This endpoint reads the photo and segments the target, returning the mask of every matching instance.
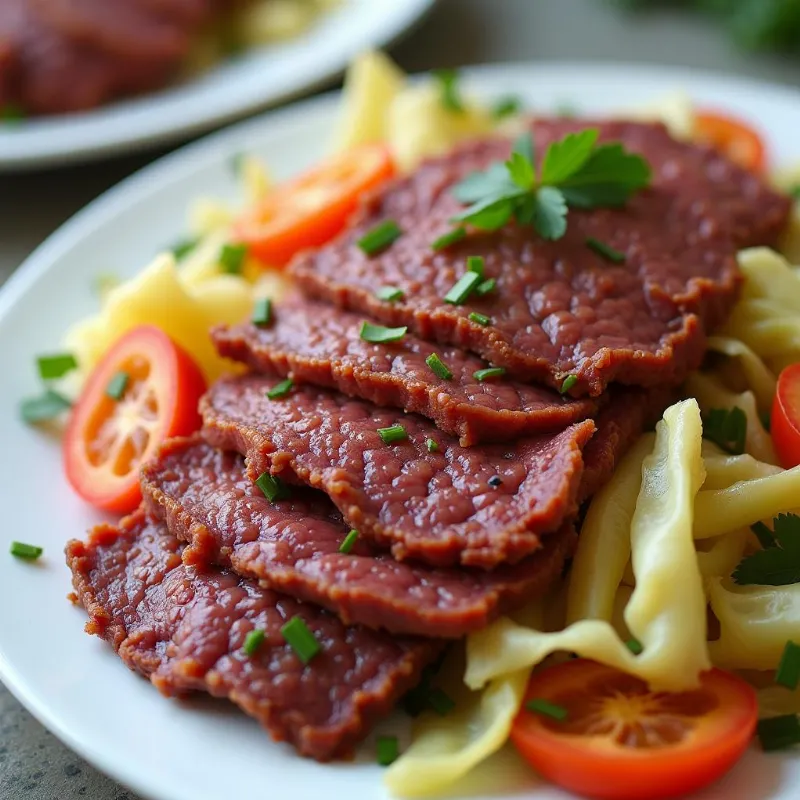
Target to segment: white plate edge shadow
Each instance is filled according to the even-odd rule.
[[[20,298],[30,290],[79,242],[100,228],[110,219],[152,194],[158,194],[165,186],[220,162],[241,148],[241,142],[260,137],[280,139],[291,128],[304,122],[305,116],[327,115],[335,105],[337,94],[331,94],[271,113],[209,136],[159,160],[124,181],[94,201],[68,221],[33,253],[0,291],[0,325]],[[184,798],[182,794],[163,794],[158,784],[152,783],[133,767],[121,765],[118,758],[108,754],[108,745],[99,746],[73,733],[67,720],[54,716],[35,689],[6,657],[0,641],[0,676],[9,688],[37,718],[71,747],[97,766],[143,794],[160,798]],[[528,74],[533,84],[560,74],[562,81],[576,80],[588,70],[595,81],[604,75],[620,77],[620,70],[632,70],[632,65],[552,64],[548,65],[506,65],[465,70],[469,80],[480,89],[482,84],[494,91],[520,81]],[[697,81],[709,95],[734,95],[743,90],[771,94],[773,101],[795,103],[800,113],[800,94],[787,88],[685,70],[636,67],[636,80],[643,85],[654,83],[661,87]],[[128,678],[120,671],[123,681]]]

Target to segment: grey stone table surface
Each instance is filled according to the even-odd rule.
[[[778,57],[746,55],[736,51],[718,30],[707,21],[665,10],[633,18],[618,13],[604,0],[441,0],[427,19],[391,51],[407,70],[503,61],[542,60],[591,60],[673,64],[759,78],[791,85],[800,85],[800,62]],[[48,234],[95,196],[159,155],[158,151],[80,167],[12,175],[0,175],[0,284]],[[61,744],[38,723],[0,685],[0,800],[138,800],[132,794],[96,771]]]

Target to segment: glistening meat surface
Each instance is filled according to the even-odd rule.
[[[560,432],[526,438],[513,443],[464,448],[425,419],[311,386],[299,386],[286,398],[271,401],[266,395],[276,378],[250,375],[215,383],[201,402],[205,438],[213,445],[247,455],[249,476],[254,480],[265,472],[322,489],[340,510],[347,524],[391,550],[397,559],[413,558],[438,566],[457,564],[492,568],[503,562],[516,562],[540,549],[542,536],[553,532],[575,514],[583,466],[581,451],[596,428],[591,420],[577,423]],[[378,430],[402,425],[405,438],[386,444]]]
[[[170,531],[189,545],[182,556],[185,562],[203,567],[215,563],[284,593],[332,609],[346,624],[357,623],[398,633],[455,638],[486,626],[496,617],[536,596],[542,596],[560,575],[566,557],[570,555],[576,538],[571,524],[547,537],[540,552],[514,566],[501,566],[494,571],[437,568],[395,560],[361,536],[348,554],[338,551],[349,530],[336,509],[322,492],[296,487],[291,498],[270,503],[246,475],[244,461],[238,454],[219,451],[198,440],[169,441],[142,471],[142,488],[149,513],[164,520]]]
[[[293,376],[294,381],[334,388],[350,396],[366,399],[380,406],[393,406],[431,418],[442,431],[458,436],[465,447],[479,442],[508,441],[543,431],[557,430],[594,414],[597,404],[587,398],[574,400],[544,387],[523,384],[508,380],[480,382],[473,374],[487,366],[480,358],[457,348],[436,346],[409,334],[398,342],[375,344],[363,340],[359,333],[365,317],[301,299],[278,307],[274,324],[263,328],[252,324],[216,328],[211,335],[220,354],[249,365],[252,369]],[[425,361],[434,352],[449,370],[453,377],[439,377]]]
[[[127,665],[147,677],[165,694],[178,695],[197,690],[230,699],[265,726],[274,739],[290,741],[301,754],[323,761],[348,755],[377,719],[389,713],[402,694],[417,683],[423,668],[435,658],[441,646],[424,640],[391,636],[361,627],[346,627],[331,613],[260,587],[257,583],[224,570],[198,571],[181,563],[181,543],[160,523],[150,522],[139,511],[116,527],[101,525],[90,533],[88,542],[70,541],[66,551],[77,597],[89,615],[88,631],[110,642]],[[323,648],[306,667],[283,639],[280,628],[295,616],[301,617]],[[247,633],[257,628],[265,632],[264,642],[252,656],[242,650]]]
[[[351,229],[327,246],[298,257],[290,270],[306,292],[392,325],[407,325],[421,338],[465,347],[522,378],[560,387],[569,375],[577,376],[571,393],[600,395],[611,381],[646,386],[679,382],[702,358],[706,330],[722,321],[736,300],[739,278],[735,257],[739,246],[774,243],[786,221],[790,202],[752,175],[709,148],[673,140],[662,126],[641,123],[540,120],[532,125],[538,152],[570,130],[598,127],[603,141],[620,141],[649,160],[654,176],[652,188],[636,193],[623,209],[570,210],[566,235],[558,241],[544,241],[531,227],[510,224],[492,233],[475,232],[439,253],[430,244],[453,227],[452,217],[462,209],[449,190],[468,174],[509,156],[510,142],[496,139],[474,143],[428,163],[369,199]],[[497,290],[455,306],[444,303],[443,297],[465,271],[468,256],[483,256],[486,275],[497,280]],[[404,233],[382,253],[369,257],[356,244],[365,233],[387,218],[395,221]],[[625,254],[624,264],[612,263],[585,245],[590,236]],[[383,284],[401,289],[405,296],[394,304],[378,300],[374,291]],[[487,327],[468,318],[475,311],[492,319]]]

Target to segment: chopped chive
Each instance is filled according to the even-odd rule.
[[[793,714],[789,714],[781,716],[759,720],[757,724],[757,733],[763,750],[767,752],[783,750],[800,743],[800,716]]]
[[[199,238],[189,238],[174,243],[170,248],[170,249],[176,260],[180,261],[181,260],[196,248],[199,242]]]
[[[797,688],[800,681],[800,646],[789,640],[786,644],[775,677],[775,683],[783,686],[793,691]]]
[[[254,325],[263,327],[271,324],[273,317],[272,300],[266,297],[256,300],[253,313],[251,320]]]
[[[404,293],[402,289],[392,286],[382,286],[376,292],[376,297],[382,301],[393,302],[403,299]]]
[[[586,245],[596,253],[610,261],[617,264],[625,262],[625,254],[615,249],[601,241],[593,237],[588,237],[585,241]]]
[[[431,246],[434,251],[440,251],[459,241],[463,240],[468,233],[464,227],[457,227],[435,239]]]
[[[404,337],[408,330],[406,326],[395,328],[391,328],[370,323],[365,321],[362,325],[360,332],[360,338],[365,341],[372,343],[386,343],[399,341]]]
[[[561,394],[565,394],[576,385],[578,381],[578,377],[573,374],[566,376],[559,390]]]
[[[23,422],[30,424],[34,424],[53,419],[71,407],[71,402],[61,394],[51,389],[47,389],[41,396],[24,399],[20,405],[20,412]]]
[[[384,250],[402,235],[402,231],[394,220],[386,220],[377,225],[369,231],[357,241],[358,247],[366,254],[370,256],[375,255]]]
[[[768,549],[776,546],[775,538],[772,532],[765,523],[758,521],[751,526],[752,531],[758,539],[759,543],[763,549]]]
[[[477,312],[470,312],[468,319],[473,322],[482,326],[487,326],[491,324],[491,318],[485,315],[481,314]]]
[[[491,278],[481,282],[475,289],[475,293],[479,296],[483,297],[493,291],[496,287],[497,282],[495,278]]]
[[[429,437],[426,441],[426,447],[429,453],[433,453],[438,452],[439,446],[436,441]]]
[[[358,538],[359,534],[356,529],[351,529],[339,547],[338,552],[345,554],[349,554],[352,550]]]
[[[391,444],[397,442],[408,440],[408,435],[404,427],[398,424],[394,425],[394,426],[378,429],[378,433],[384,444]]]
[[[245,654],[252,657],[256,653],[263,643],[265,639],[265,631],[260,629],[255,629],[248,632],[244,640],[243,649]]]
[[[497,475],[493,475],[487,481],[489,485],[494,488],[501,486],[503,482],[501,477]]]
[[[323,649],[313,633],[308,627],[301,617],[295,616],[281,628],[281,633],[286,641],[292,648],[297,656],[306,665]]]
[[[32,545],[16,541],[12,541],[10,547],[10,554],[18,558],[29,560],[37,560],[43,553],[43,547]]]
[[[533,713],[537,713],[549,717],[558,721],[562,721],[566,719],[568,715],[568,711],[564,707],[551,703],[545,699],[541,698],[535,698],[525,703],[525,709]]]
[[[643,647],[641,643],[635,638],[630,638],[625,644],[632,654],[637,655],[641,654],[643,651]]]
[[[452,372],[436,353],[431,353],[426,359],[426,363],[431,370],[438,377],[444,380],[450,380],[454,377]]]
[[[501,120],[509,116],[515,115],[519,113],[523,104],[519,97],[509,96],[504,98],[500,98],[495,104],[492,110],[492,115],[495,120]]]
[[[243,243],[237,244],[228,244],[223,245],[218,258],[219,265],[225,273],[233,275],[240,275],[249,246]]]
[[[499,367],[492,367],[483,369],[473,372],[473,377],[480,382],[482,382],[503,376],[506,372],[505,368]]]
[[[256,479],[255,484],[269,501],[273,503],[279,500],[288,499],[290,492],[288,488],[281,479],[266,472],[264,472]]]
[[[440,101],[443,107],[449,111],[460,113],[464,111],[464,107],[460,95],[458,83],[459,78],[457,70],[452,69],[433,70],[433,74],[440,84]]]
[[[272,400],[284,398],[289,395],[294,385],[292,378],[287,378],[277,384],[267,392],[267,397]]]
[[[393,736],[381,736],[377,738],[376,744],[377,762],[380,766],[388,766],[398,759],[399,753],[399,746],[397,737]]]
[[[78,367],[77,361],[73,355],[68,353],[64,353],[37,357],[37,362],[39,374],[43,380],[57,379]]]
[[[483,279],[485,276],[485,259],[481,256],[470,256],[467,260],[467,268],[469,272],[473,272],[479,275]]]
[[[105,394],[112,399],[118,401],[122,398],[130,380],[130,376],[125,371],[118,371],[112,378],[106,387]]]
[[[445,716],[456,707],[455,701],[440,688],[432,688],[428,694],[427,700],[430,707],[440,716]]]
[[[444,302],[455,305],[462,304],[470,295],[476,287],[482,280],[482,276],[476,272],[468,271],[461,277],[447,293],[444,298]]]

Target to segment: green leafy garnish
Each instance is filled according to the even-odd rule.
[[[313,631],[310,630],[304,620],[299,616],[295,616],[281,627],[281,633],[284,639],[291,647],[302,662],[307,665],[317,654],[321,652],[322,648]]]
[[[29,544],[17,541],[12,541],[10,547],[10,554],[18,558],[31,561],[36,560],[43,554],[43,548],[39,546]]]
[[[435,251],[439,251],[444,249],[457,242],[463,240],[467,234],[465,227],[457,227],[442,235],[433,241],[431,248]]]
[[[485,280],[476,287],[474,291],[477,295],[482,297],[492,292],[496,287],[497,282],[495,278],[492,278]]]
[[[508,96],[498,100],[493,107],[492,112],[493,118],[498,121],[517,114],[522,110],[522,102],[520,98],[515,96]]]
[[[286,378],[267,391],[267,397],[272,400],[285,398],[290,394],[294,386],[293,380],[290,378]]]
[[[783,686],[794,692],[800,682],[800,646],[789,640],[786,644],[777,670],[775,676],[775,683]]]
[[[354,529],[351,529],[346,536],[338,548],[338,552],[344,554],[349,554],[355,545],[359,535],[358,530]]]
[[[483,280],[482,275],[476,272],[468,270],[451,288],[444,297],[444,302],[455,305],[463,304],[477,287]]]
[[[631,638],[625,643],[628,648],[632,654],[636,655],[640,655],[643,651],[643,647],[641,643],[636,638]]]
[[[377,298],[386,302],[395,302],[404,298],[404,293],[402,289],[394,286],[381,286],[375,293]]]
[[[800,200],[800,184],[796,184],[789,190],[789,194],[795,199]]]
[[[24,109],[18,105],[9,103],[0,107],[0,122],[11,124],[18,123],[24,120],[26,116]]]
[[[172,245],[170,249],[176,260],[180,261],[181,260],[196,248],[199,242],[199,238],[191,238],[187,239],[181,240]]]
[[[609,245],[593,237],[586,238],[586,245],[596,253],[607,260],[613,263],[624,263],[625,259],[625,254],[613,248]]]
[[[501,377],[505,374],[506,370],[502,367],[491,367],[478,370],[473,373],[473,377],[480,382],[484,382],[490,380]]]
[[[265,297],[256,300],[251,320],[254,325],[261,327],[267,326],[271,324],[273,316],[273,310],[271,298]]]
[[[240,274],[248,251],[248,245],[243,244],[225,244],[221,249],[218,259],[220,267],[225,273],[235,275]]]
[[[460,113],[464,111],[464,106],[460,95],[459,78],[457,71],[453,69],[440,69],[432,72],[439,84],[440,92],[440,100],[443,107],[449,111]]]
[[[372,343],[386,343],[400,341],[407,333],[407,326],[391,328],[371,323],[364,321],[360,330],[360,338],[365,341]]]
[[[787,749],[800,743],[800,716],[793,714],[786,715],[758,720],[757,726],[757,734],[764,751],[771,752]]]
[[[436,376],[443,380],[450,380],[454,377],[452,372],[436,353],[431,353],[425,360],[426,364]]]
[[[71,408],[71,402],[61,394],[51,389],[47,389],[41,396],[24,399],[20,405],[20,413],[23,421],[29,424],[35,424],[51,420]]]
[[[578,378],[575,374],[571,374],[566,377],[562,383],[560,390],[560,394],[565,394],[571,390],[578,382]]]
[[[762,548],[765,549],[776,546],[775,539],[771,531],[765,523],[758,521],[751,526],[751,530],[757,538]]]
[[[40,376],[44,380],[52,380],[60,378],[71,371],[77,369],[78,365],[77,361],[71,353],[52,354],[37,357],[37,364]]]
[[[368,231],[357,241],[357,245],[366,255],[373,256],[383,251],[388,247],[402,235],[402,230],[394,220],[385,220]]]
[[[376,757],[377,763],[381,766],[390,766],[399,756],[399,744],[396,736],[379,736],[376,741]]]
[[[280,478],[276,476],[272,476],[268,473],[264,472],[256,479],[255,484],[259,488],[270,503],[274,503],[280,500],[288,499],[291,495],[290,491]]]
[[[487,326],[491,324],[491,318],[485,315],[481,314],[477,312],[471,312],[468,317],[470,321],[471,321],[482,326]]]
[[[779,515],[773,519],[773,533],[775,545],[748,555],[740,561],[733,574],[734,581],[740,585],[759,585],[780,586],[800,583],[800,517],[792,513]]]
[[[566,233],[568,208],[621,207],[634,192],[648,185],[651,177],[650,165],[640,156],[626,151],[620,143],[597,145],[599,130],[587,129],[568,134],[564,138],[549,145],[542,159],[538,176],[536,171],[533,139],[530,133],[526,133],[515,142],[510,158],[505,164],[494,163],[485,171],[471,174],[453,188],[454,197],[469,206],[453,219],[457,222],[468,223],[483,230],[495,230],[505,225],[513,218],[521,225],[532,225],[544,239],[559,239]]]
[[[252,657],[259,650],[265,639],[265,631],[260,629],[255,629],[248,632],[243,643],[243,650],[245,654]]]
[[[744,411],[738,406],[731,409],[711,409],[705,417],[703,427],[703,436],[716,444],[731,455],[740,455],[744,453],[747,430],[747,417]]]
[[[394,443],[408,440],[408,433],[402,425],[396,424],[392,426],[378,429],[378,433],[384,444],[392,444]]]
[[[438,451],[439,447],[437,442],[431,438],[427,438],[426,441],[426,448],[429,453],[434,453]]]

